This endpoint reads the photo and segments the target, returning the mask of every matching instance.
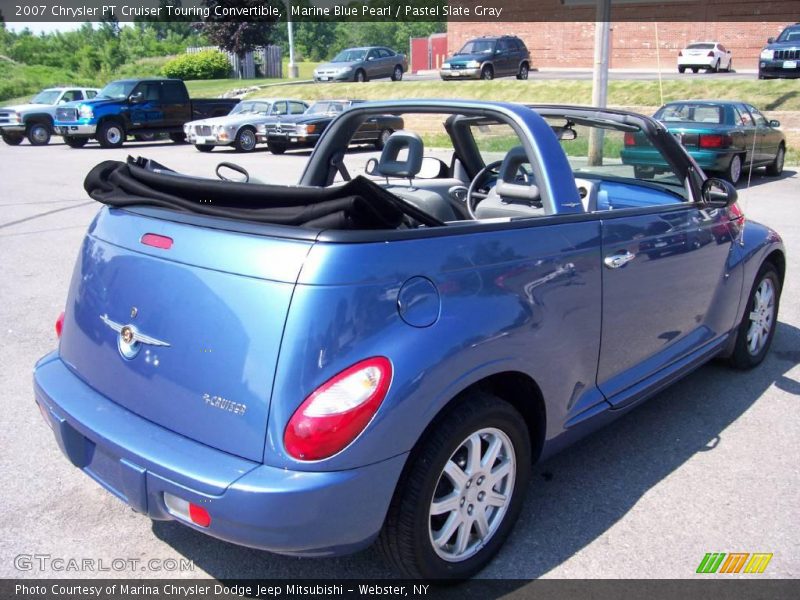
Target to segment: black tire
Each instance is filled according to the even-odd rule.
[[[655,175],[655,169],[651,168],[646,168],[638,166],[634,166],[634,177],[637,179],[654,179]]]
[[[781,290],[780,278],[776,268],[772,263],[768,262],[761,267],[750,292],[742,320],[737,330],[735,343],[733,352],[729,360],[733,367],[744,370],[754,368],[763,361],[770,348],[777,324]],[[748,333],[752,325],[751,314],[758,312],[758,304],[756,298],[757,293],[765,280],[769,281],[774,295],[772,315],[766,337],[762,343],[754,353],[749,346]]]
[[[256,131],[251,127],[242,127],[237,133],[236,137],[233,144],[234,147],[237,152],[251,152],[256,149],[257,143]]]
[[[692,67],[691,69],[693,73],[697,74],[699,72],[699,68],[697,67]]]
[[[76,149],[84,147],[88,142],[88,138],[82,137],[78,137],[64,136],[64,143],[71,148],[75,148]]]
[[[21,144],[25,136],[18,135],[8,134],[3,133],[2,136],[3,141],[8,145],[13,146],[17,146]]]
[[[481,71],[480,76],[481,80],[494,80],[494,71],[492,65],[485,65]]]
[[[709,72],[718,73],[720,70],[720,61],[718,58],[714,66],[709,68]]]
[[[721,173],[722,177],[734,185],[740,180],[743,169],[741,155],[734,155],[731,160],[725,172]]]
[[[401,81],[403,77],[403,69],[401,65],[396,65],[394,69],[391,77],[392,81]]]
[[[686,69],[686,67],[684,66],[679,66],[678,68],[678,72],[682,74],[685,73]]]
[[[198,151],[203,152],[205,153],[210,152],[214,149],[214,145],[208,144],[196,144],[195,146]]]
[[[177,144],[182,144],[186,142],[186,137],[184,133],[170,133],[169,136],[171,141],[172,141]]]
[[[124,143],[126,136],[124,128],[122,124],[116,121],[104,121],[97,130],[97,139],[101,147],[109,149],[121,147]]]
[[[385,144],[390,136],[394,133],[389,129],[382,129],[377,140],[376,139],[375,145],[376,149],[381,150],[384,148]]]
[[[775,158],[773,162],[766,167],[766,174],[770,176],[775,177],[782,175],[785,159],[785,147],[783,143],[781,143]]]
[[[281,155],[285,153],[287,149],[287,145],[280,143],[268,143],[268,150],[273,154],[277,155]]]
[[[43,146],[48,144],[51,138],[52,130],[50,126],[46,123],[40,122],[32,123],[27,127],[26,136],[30,144],[34,146]]]
[[[419,441],[412,452],[397,487],[378,541],[378,548],[389,563],[407,577],[427,579],[464,579],[476,574],[493,558],[510,532],[521,510],[531,471],[531,452],[529,434],[523,418],[516,409],[503,400],[484,392],[471,392],[456,402]],[[441,557],[434,548],[432,527],[437,518],[430,515],[431,504],[437,495],[447,492],[443,487],[450,478],[442,478],[445,465],[462,449],[469,436],[489,428],[503,433],[513,449],[515,471],[505,512],[496,515],[496,526],[489,515],[491,532],[483,547],[479,539],[475,543],[473,553],[462,560],[448,561]],[[486,489],[481,497],[479,483],[484,478],[473,473],[465,487],[464,498],[469,506],[483,506],[485,516],[487,509],[483,503]],[[449,513],[468,519],[463,501],[459,507]],[[474,524],[472,520],[466,534],[471,537]],[[457,536],[457,528],[445,542]],[[481,452],[486,441],[482,439]],[[473,482],[476,486],[467,491]]]
[[[726,69],[726,72],[729,73],[733,72],[733,62],[731,58]]]
[[[529,77],[529,67],[527,63],[522,63],[520,66],[519,71],[515,77],[519,80],[527,80]]]
[[[151,142],[157,140],[157,134],[151,133],[144,133],[142,134],[138,134],[133,136],[135,141],[144,142]]]
[[[357,82],[362,83],[368,81],[366,73],[363,69],[358,69],[354,75],[354,81]]]

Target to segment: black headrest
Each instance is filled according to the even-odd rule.
[[[409,131],[401,130],[392,134],[385,144],[376,170],[377,174],[387,177],[393,177],[412,178],[418,174],[421,168],[424,151],[423,143],[418,134]],[[407,157],[403,160],[397,159],[403,150],[407,150]]]

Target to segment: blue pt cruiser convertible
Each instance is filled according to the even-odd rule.
[[[520,514],[533,465],[621,415],[713,357],[725,357],[735,368],[750,369],[765,359],[775,330],[786,261],[779,234],[745,218],[736,203],[736,190],[725,181],[708,178],[662,124],[637,114],[578,107],[520,105],[470,101],[399,101],[359,104],[337,117],[324,133],[296,186],[265,184],[234,164],[223,180],[185,176],[144,158],[99,163],[86,177],[85,190],[102,205],[83,242],[63,313],[56,324],[60,347],[37,362],[34,379],[36,401],[68,460],[121,500],[153,519],[172,519],[222,540],[284,554],[315,556],[351,552],[376,542],[391,563],[408,577],[461,578],[473,575],[496,554]],[[406,129],[393,133],[380,154],[346,153],[350,140],[364,122],[386,113],[403,117]],[[671,169],[643,180],[618,155],[626,133],[644,136]],[[425,150],[425,139],[436,140],[437,150]]]

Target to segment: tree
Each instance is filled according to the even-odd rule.
[[[268,2],[261,0],[204,0],[204,4],[210,8],[210,15],[202,25],[202,30],[211,42],[243,59],[245,54],[249,51],[267,45],[271,42],[277,18],[270,16],[261,16],[256,12],[269,5],[275,6],[281,11],[284,3],[279,0],[272,0]],[[217,15],[215,10],[217,7],[236,12],[241,15],[245,15],[245,11],[253,11],[246,21],[237,21],[229,17]]]

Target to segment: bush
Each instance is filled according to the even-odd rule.
[[[230,75],[231,67],[225,54],[215,50],[205,50],[194,54],[185,54],[168,61],[161,69],[163,76],[188,80],[215,79],[226,78]]]

